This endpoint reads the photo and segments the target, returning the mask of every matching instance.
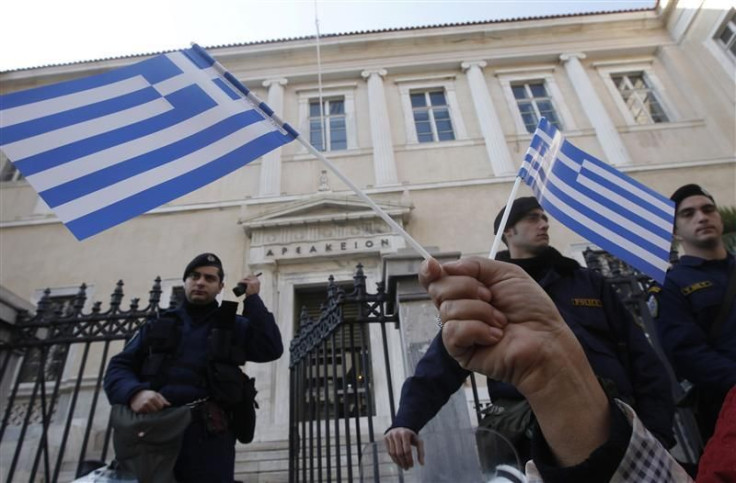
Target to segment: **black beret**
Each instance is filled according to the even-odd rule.
[[[221,283],[224,278],[224,273],[220,259],[214,253],[204,253],[197,256],[186,266],[183,277],[184,281],[192,271],[196,268],[204,266],[213,266],[218,268]]]
[[[685,199],[692,196],[700,195],[705,196],[709,198],[715,203],[715,201],[712,195],[697,184],[686,184],[677,189],[671,196],[670,198],[675,204],[675,211],[676,213],[680,203]]]
[[[523,197],[515,200],[512,205],[506,225],[506,228],[511,227],[517,223],[521,218],[534,209],[541,209],[541,206],[535,197]],[[504,206],[499,212],[494,221],[494,234],[497,234],[505,208]]]

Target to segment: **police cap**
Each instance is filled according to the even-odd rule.
[[[541,209],[541,206],[535,197],[522,197],[515,200],[512,204],[506,226],[508,228],[514,225],[529,212],[535,209]],[[494,221],[494,234],[497,234],[498,232],[505,208],[504,206],[499,212]]]
[[[183,277],[184,281],[195,268],[206,266],[213,266],[218,268],[218,272],[221,283],[224,279],[224,273],[220,259],[214,253],[204,253],[197,256],[186,266]]]

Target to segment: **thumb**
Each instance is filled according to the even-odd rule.
[[[444,275],[444,270],[438,261],[434,258],[430,258],[421,263],[419,274],[419,280],[425,289],[433,282],[440,278]]]

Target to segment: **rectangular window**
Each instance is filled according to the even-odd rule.
[[[515,83],[510,85],[525,127],[528,133],[533,133],[541,117],[545,117],[550,122],[558,129],[562,130],[562,125],[553,105],[551,97],[546,89],[544,81],[531,81],[533,82]]]
[[[422,143],[454,140],[455,137],[446,96],[444,90],[424,90],[420,91],[411,91],[410,98],[416,130],[418,142]]]
[[[309,103],[309,118],[310,142],[318,151],[334,151],[347,149],[347,138],[345,104],[344,98],[323,99],[322,110],[320,110],[320,103],[318,99],[312,99]]]
[[[736,10],[730,14],[730,16],[716,35],[715,38],[718,43],[732,58],[736,59]]]
[[[611,79],[627,108],[631,114],[635,123],[640,125],[667,122],[668,118],[652,87],[643,72],[633,72],[629,73],[619,73],[611,75]]]

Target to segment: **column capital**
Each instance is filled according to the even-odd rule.
[[[367,69],[361,72],[361,76],[366,79],[370,78],[372,76],[376,75],[382,77],[386,76],[387,74],[387,70],[382,68],[377,68],[379,69]]]
[[[484,68],[488,65],[486,61],[480,60],[476,60],[474,61],[463,61],[461,64],[461,68],[464,72],[473,68],[483,69]]]
[[[285,78],[273,78],[271,79],[267,79],[262,82],[263,87],[269,87],[273,85],[275,85],[284,86],[288,84],[288,80]]]
[[[585,53],[579,52],[572,52],[570,53],[565,53],[560,55],[559,58],[562,62],[567,62],[572,59],[575,58],[579,60],[583,60],[587,57]]]

